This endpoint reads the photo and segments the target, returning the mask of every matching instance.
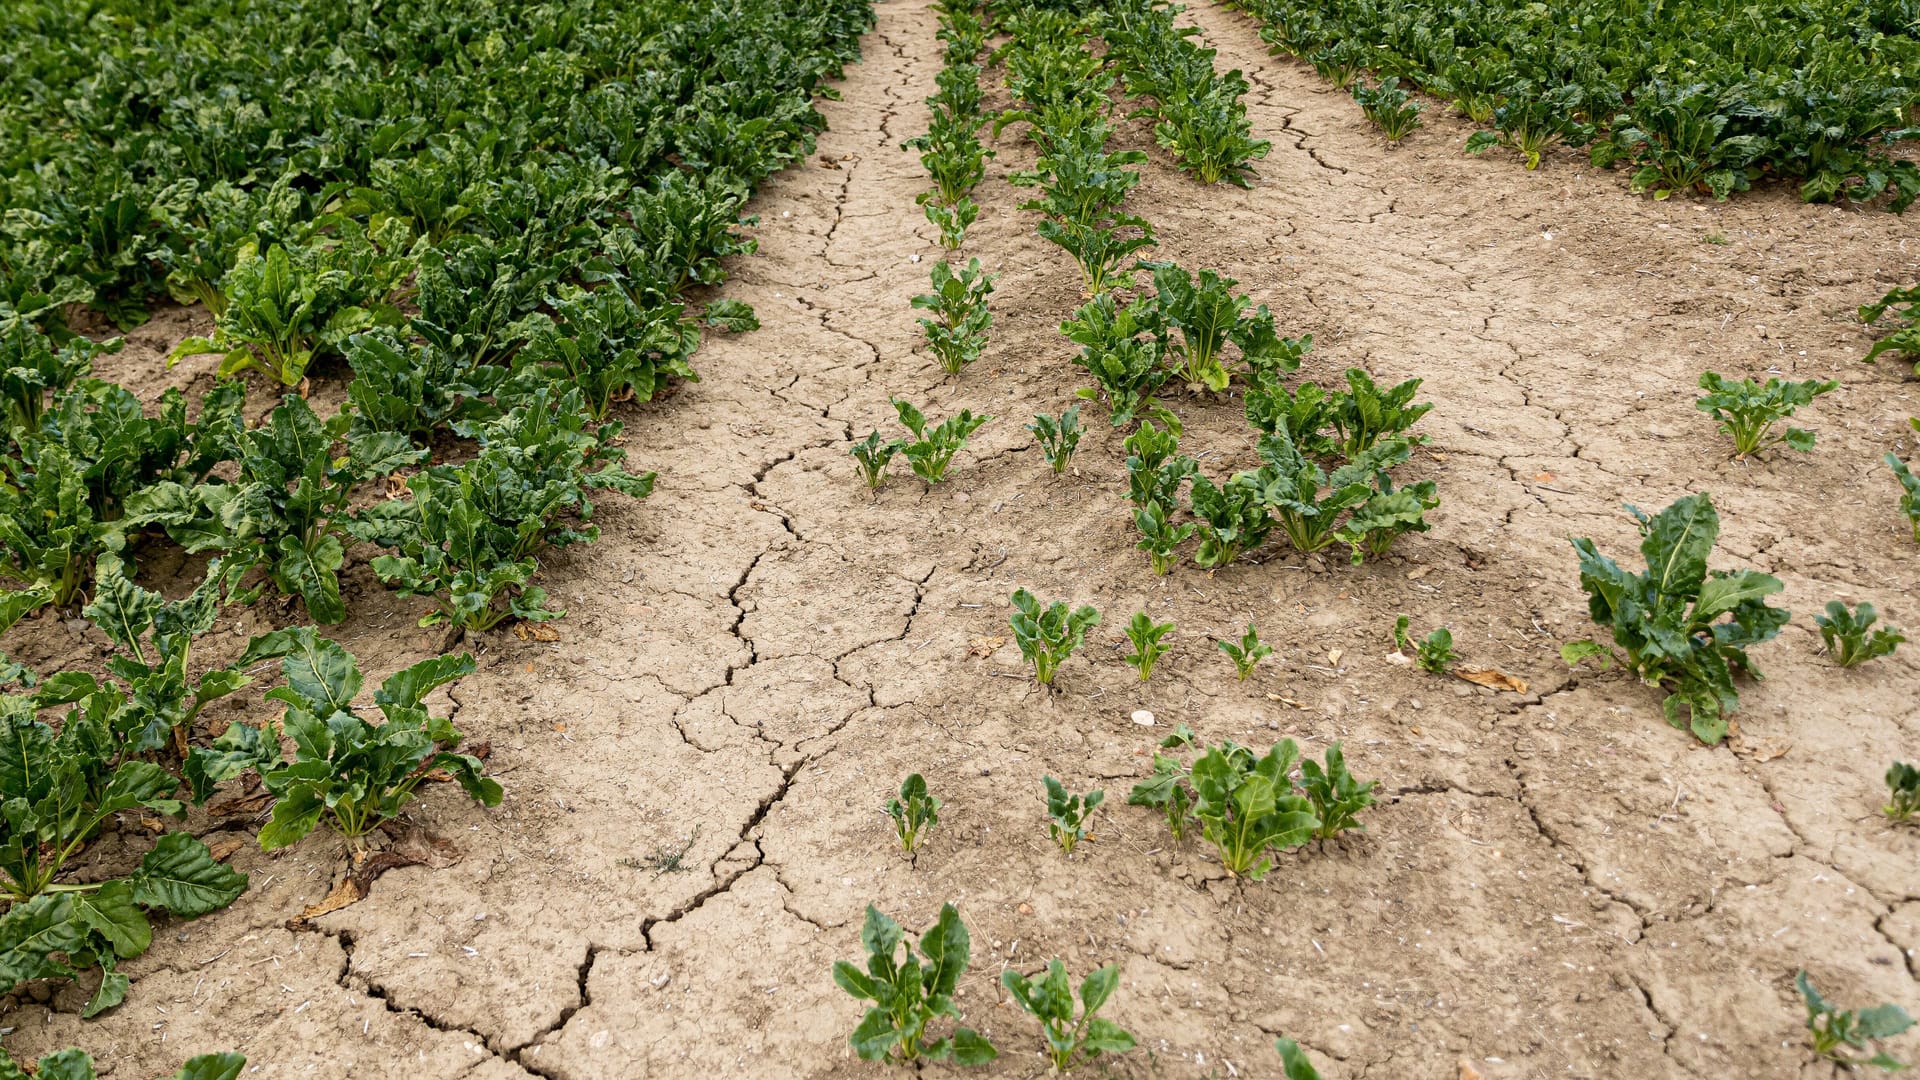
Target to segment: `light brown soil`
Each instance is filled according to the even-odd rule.
[[[569,613],[551,644],[496,633],[471,643],[482,667],[450,691],[458,726],[490,746],[507,802],[489,813],[436,789],[413,815],[437,857],[381,876],[368,899],[295,931],[284,925],[344,875],[344,849],[321,834],[275,857],[246,844],[232,859],[254,886],[231,910],[159,932],[122,1008],[82,1023],[75,989],[7,1014],[16,1055],[77,1042],[123,1078],[169,1071],[193,1051],[240,1049],[257,1077],[869,1076],[845,1042],[861,1008],[827,977],[834,959],[853,958],[869,901],[917,931],[953,900],[974,934],[960,1006],[1004,1051],[990,1075],[1037,1075],[1039,1036],[996,985],[1002,967],[1122,965],[1111,1017],[1140,1036],[1114,1076],[1277,1076],[1274,1034],[1300,1039],[1330,1078],[1457,1077],[1463,1056],[1485,1077],[1811,1077],[1791,977],[1802,966],[1841,1003],[1919,1005],[1920,831],[1889,828],[1877,814],[1888,761],[1920,752],[1920,680],[1907,653],[1848,674],[1821,657],[1810,617],[1828,599],[1872,600],[1893,624],[1920,625],[1914,556],[1881,453],[1910,455],[1916,384],[1856,361],[1869,340],[1850,310],[1920,272],[1910,219],[1805,205],[1778,191],[1726,203],[1645,201],[1565,152],[1536,172],[1459,153],[1467,129],[1430,107],[1428,126],[1392,149],[1306,67],[1268,58],[1245,17],[1201,4],[1188,16],[1252,82],[1255,133],[1275,142],[1252,191],[1200,187],[1155,154],[1132,204],[1158,227],[1161,257],[1221,269],[1317,344],[1302,373],[1327,384],[1349,365],[1424,382],[1431,446],[1409,467],[1441,484],[1433,531],[1360,569],[1268,549],[1228,570],[1155,578],[1134,544],[1119,441],[1097,417],[1072,474],[1054,479],[1021,425],[1086,383],[1056,325],[1079,301],[1077,272],[1035,233],[1005,175],[1032,155],[1008,134],[964,251],[1000,275],[989,355],[950,384],[924,354],[909,303],[938,252],[913,200],[926,181],[901,140],[921,130],[939,56],[925,0],[889,0],[812,160],[772,180],[755,201],[761,253],[738,262],[727,294],[753,303],[765,329],[703,348],[700,382],[623,414],[634,465],[661,473],[650,500],[604,499],[601,542],[555,559],[543,577]],[[1628,559],[1638,542],[1621,502],[1651,507],[1710,489],[1726,522],[1716,562],[1780,575],[1796,621],[1755,655],[1769,679],[1743,689],[1739,749],[1704,749],[1662,720],[1658,694],[1619,674],[1568,673],[1558,645],[1591,634],[1568,536]],[[1381,783],[1366,835],[1288,856],[1264,884],[1240,884],[1125,798],[1155,740],[1182,721],[1210,740],[1344,742],[1355,773]],[[1841,380],[1798,420],[1820,433],[1815,452],[1736,464],[1692,399],[1705,370]],[[903,476],[870,498],[846,453],[850,438],[893,425],[888,395],[996,415],[934,492]],[[1035,690],[1006,634],[1007,595],[1021,586],[1106,613],[1052,697]],[[357,565],[342,640],[378,674],[436,652],[444,641]],[[1388,662],[1390,626],[1451,626],[1466,660],[1524,677],[1531,692],[1499,694]],[[1254,460],[1240,402],[1171,396],[1214,477]],[[158,357],[205,318],[173,311],[143,330],[113,372],[156,393],[167,377],[205,388],[210,357],[163,374]],[[1109,792],[1092,841],[1065,859],[1045,835],[1041,776]],[[99,663],[103,643],[81,624],[44,616],[7,636],[6,649],[46,670]],[[913,770],[945,801],[940,827],[915,861],[899,856],[878,807]],[[1177,623],[1173,653],[1145,686],[1121,662],[1121,625],[1141,607]],[[1212,644],[1253,618],[1277,653],[1245,684]],[[296,615],[266,603],[235,618],[231,644]],[[691,841],[679,870],[649,865]],[[262,714],[256,698],[214,718]]]

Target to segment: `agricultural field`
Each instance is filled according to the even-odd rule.
[[[1656,4],[1037,3],[906,0],[575,0],[559,3],[106,0],[0,9],[0,544],[0,661],[9,764],[0,768],[0,1078],[851,1076],[906,1075],[1361,1078],[1830,1077],[1920,1058],[1920,680],[1900,627],[1920,626],[1920,245],[1913,226],[1920,28],[1911,4],[1818,0],[1773,12],[1703,1],[1688,24]]]

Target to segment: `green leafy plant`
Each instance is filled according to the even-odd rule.
[[[1815,620],[1826,649],[1840,668],[1852,668],[1873,659],[1894,653],[1898,645],[1908,640],[1900,630],[1888,627],[1872,628],[1879,617],[1872,603],[1862,602],[1852,611],[1843,601],[1835,600],[1827,603],[1824,615],[1816,615]]]
[[[1903,762],[1895,761],[1884,776],[1889,792],[1889,802],[1882,810],[1890,819],[1898,823],[1908,823],[1920,809],[1920,768]]]
[[[900,448],[915,475],[929,485],[943,481],[953,459],[971,435],[993,417],[984,415],[976,417],[967,408],[941,422],[929,432],[926,419],[919,409],[903,399],[891,399],[901,422],[915,437]]]
[[[1179,560],[1178,549],[1197,529],[1196,524],[1186,523],[1176,526],[1170,523],[1165,505],[1158,501],[1147,501],[1134,512],[1135,523],[1143,537],[1135,546],[1149,553],[1154,572],[1159,575],[1169,574]]]
[[[80,336],[59,344],[25,318],[0,318],[0,430],[36,432],[51,397],[59,395],[91,372],[95,356],[118,351],[123,341],[118,338],[98,344]]]
[[[1389,142],[1397,142],[1413,132],[1419,125],[1419,118],[1423,107],[1419,102],[1411,100],[1409,92],[1401,87],[1398,77],[1389,77],[1382,80],[1375,86],[1369,87],[1362,81],[1351,86],[1352,96],[1368,120],[1378,127]]]
[[[1031,593],[1022,587],[1013,594],[1011,600],[1015,610],[1009,622],[1023,658],[1033,665],[1037,681],[1043,686],[1050,686],[1060,664],[1081,646],[1087,631],[1100,623],[1100,613],[1090,605],[1071,610],[1065,601],[1056,601],[1044,609]]]
[[[972,1065],[990,1063],[998,1053],[986,1039],[967,1027],[956,1027],[952,1035],[928,1040],[925,1028],[936,1017],[960,1018],[952,996],[970,961],[970,937],[954,906],[945,903],[935,924],[918,941],[919,958],[910,946],[897,958],[906,938],[900,926],[869,904],[860,938],[868,953],[865,971],[844,960],[834,963],[833,981],[856,999],[875,1002],[849,1039],[861,1060],[909,1063],[926,1060]]]
[[[910,853],[916,850],[927,832],[937,825],[941,801],[930,795],[924,778],[918,773],[913,773],[903,782],[898,797],[889,801],[884,810],[892,821],[903,851]]]
[[[963,197],[950,207],[934,200],[925,201],[923,208],[925,218],[939,230],[939,246],[948,251],[957,250],[964,241],[967,229],[978,219],[979,207],[971,198]]]
[[[615,421],[589,427],[579,391],[540,387],[504,415],[480,424],[462,424],[458,430],[479,440],[480,452],[462,463],[429,467],[408,480],[414,499],[377,504],[349,526],[354,535],[393,550],[371,562],[375,573],[405,596],[431,597],[436,605],[420,625],[449,621],[468,631],[483,632],[510,618],[540,622],[565,614],[545,607],[545,591],[528,583],[538,568],[537,557],[546,548],[596,540],[592,493],[609,489],[637,499],[651,494],[655,475],[628,473],[621,464],[626,452],[615,445],[623,427]]]
[[[1376,472],[1375,477],[1376,488],[1366,501],[1354,508],[1339,530],[1339,536],[1351,545],[1351,564],[1360,565],[1366,557],[1384,558],[1398,539],[1408,533],[1425,532],[1431,528],[1424,514],[1440,505],[1436,484],[1431,481],[1422,481],[1398,488],[1386,472]]]
[[[1179,343],[1168,347],[1167,361],[1177,365],[1179,375],[1190,387],[1223,391],[1231,381],[1221,353],[1229,341],[1240,348],[1249,367],[1272,373],[1293,370],[1302,354],[1297,342],[1280,339],[1275,330],[1273,314],[1263,305],[1255,309],[1249,296],[1232,294],[1236,280],[1203,268],[1196,277],[1172,263],[1142,263],[1143,268],[1150,269],[1155,290],[1153,302],[1170,330],[1179,331]]]
[[[1733,438],[1736,457],[1747,457],[1779,443],[1804,453],[1811,450],[1815,440],[1813,432],[1791,427],[1778,435],[1772,434],[1774,426],[1819,395],[1838,388],[1838,382],[1811,380],[1793,383],[1770,377],[1763,386],[1751,380],[1730,381],[1711,371],[1701,376],[1699,385],[1709,392],[1696,400],[1696,408],[1715,417],[1719,422],[1720,430]]]
[[[1162,644],[1162,639],[1176,627],[1174,623],[1156,623],[1146,611],[1135,613],[1126,630],[1127,636],[1135,651],[1123,659],[1139,673],[1142,682],[1148,679],[1155,664],[1168,650],[1168,646]]]
[[[1905,463],[1892,453],[1887,453],[1883,459],[1893,472],[1902,487],[1902,493],[1899,503],[1900,509],[1909,521],[1914,542],[1920,544],[1920,477],[1916,477]]]
[[[862,477],[870,489],[877,489],[886,481],[887,467],[892,458],[909,444],[904,440],[882,441],[878,431],[874,430],[863,440],[853,444],[851,452],[859,467]]]
[[[1056,474],[1063,473],[1068,467],[1084,430],[1078,424],[1079,405],[1073,405],[1066,410],[1057,418],[1045,415],[1036,415],[1033,423],[1026,428],[1034,434],[1046,459]]]
[[[234,482],[211,481],[190,487],[170,481],[151,488],[129,516],[134,521],[159,524],[189,552],[216,551],[236,561],[264,563],[275,586],[283,595],[301,597],[314,621],[328,625],[346,618],[337,575],[345,562],[350,500],[360,485],[421,462],[428,455],[397,432],[349,433],[350,416],[344,409],[323,422],[304,398],[289,393],[263,426],[235,434],[238,469]],[[347,453],[336,459],[332,448],[344,438]]]
[[[253,682],[243,669],[263,658],[248,652],[237,661],[189,676],[193,640],[209,631],[224,604],[252,599],[235,588],[251,565],[214,559],[201,585],[184,600],[171,601],[130,581],[117,563],[102,569],[95,597],[82,613],[118,648],[106,668],[123,686],[126,698],[110,712],[107,723],[125,752],[139,754],[166,748],[184,758],[191,729],[203,707]],[[100,690],[92,675],[70,671],[56,677],[41,695],[44,704],[61,704],[92,697]]]
[[[1727,730],[1726,714],[1738,708],[1735,672],[1757,674],[1745,649],[1776,636],[1789,617],[1788,611],[1767,606],[1764,598],[1784,588],[1776,578],[1753,570],[1709,571],[1706,564],[1719,530],[1719,517],[1708,494],[1684,496],[1652,518],[1629,506],[1640,527],[1646,572],[1630,574],[1599,552],[1590,539],[1575,539],[1582,588],[1589,594],[1591,619],[1611,629],[1613,641],[1626,655],[1626,666],[1646,683],[1669,690],[1663,709],[1670,724],[1688,728],[1709,746],[1720,742]]]
[[[1285,1080],[1321,1080],[1320,1075],[1304,1052],[1294,1040],[1279,1036],[1276,1040],[1276,1050],[1281,1058]]]
[[[1205,184],[1227,182],[1243,188],[1250,187],[1251,161],[1267,156],[1272,146],[1269,140],[1253,138],[1244,103],[1240,99],[1250,87],[1239,71],[1232,71],[1203,85],[1169,97],[1162,102],[1154,129],[1155,143],[1167,149],[1183,169]]]
[[[1544,90],[1528,81],[1516,81],[1495,105],[1491,119],[1496,130],[1475,132],[1464,146],[1468,153],[1477,154],[1496,146],[1508,147],[1519,154],[1528,170],[1538,169],[1546,151],[1556,144],[1583,146],[1593,137],[1594,127],[1575,118],[1585,112],[1580,108],[1581,87],[1569,83]]]
[[[302,250],[297,258],[275,243],[262,255],[246,249],[223,280],[227,300],[212,338],[190,337],[180,341],[168,356],[169,365],[184,356],[215,352],[223,354],[218,373],[222,378],[254,367],[289,387],[300,384],[315,355],[339,351],[349,337],[381,321],[397,321],[397,314],[378,315],[387,290],[399,281],[393,267],[386,267],[373,278],[361,278],[345,267],[346,259],[333,259],[316,250]]]
[[[1882,1049],[1866,1056],[1876,1042],[1898,1036],[1914,1026],[1914,1019],[1897,1005],[1888,1004],[1865,1010],[1839,1010],[1824,999],[1813,987],[1805,970],[1796,973],[1794,984],[1803,999],[1807,1013],[1806,1024],[1812,1050],[1817,1055],[1851,1070],[1861,1065],[1871,1065],[1887,1071],[1897,1071],[1907,1067]]]
[[[1244,681],[1250,676],[1259,661],[1273,652],[1272,648],[1260,640],[1254,624],[1250,621],[1247,628],[1238,643],[1227,640],[1217,640],[1216,644],[1234,663],[1238,679]]]
[[[1306,797],[1295,793],[1289,774],[1299,757],[1297,745],[1290,739],[1283,740],[1263,756],[1229,741],[1209,749],[1194,761],[1189,777],[1193,790],[1193,812],[1201,827],[1201,836],[1216,848],[1224,868],[1235,876],[1260,881],[1272,864],[1269,850],[1296,848],[1315,836],[1321,825]]]
[[[83,1010],[88,1017],[119,1004],[128,990],[129,978],[114,970],[118,962],[145,953],[153,936],[146,909],[191,918],[227,906],[246,889],[247,878],[216,861],[204,843],[184,831],[163,834],[129,876],[86,882],[69,881],[69,862],[112,817],[135,808],[178,817],[185,807],[174,797],[180,781],[154,762],[132,757],[126,740],[111,726],[128,701],[117,689],[55,676],[41,697],[0,697],[0,738],[5,740],[7,765],[0,769],[0,797],[6,807],[0,840],[0,984],[10,988],[24,980],[77,977],[78,972],[100,966],[106,974]],[[56,732],[35,717],[41,706],[78,701]]]
[[[913,308],[933,311],[936,317],[918,319],[927,334],[929,346],[947,374],[956,375],[978,358],[986,343],[986,332],[992,321],[986,300],[993,290],[993,276],[982,272],[979,259],[972,259],[966,268],[956,274],[945,259],[936,263],[931,272],[932,293],[916,296],[911,301]]]
[[[1079,987],[1080,1009],[1076,1020],[1074,997],[1064,965],[1058,958],[1051,961],[1044,977],[1030,978],[1011,968],[1002,972],[1001,983],[1017,1005],[1041,1022],[1048,1056],[1055,1072],[1064,1073],[1084,1061],[1094,1059],[1103,1053],[1125,1053],[1136,1045],[1134,1037],[1122,1028],[1096,1015],[1119,985],[1119,966],[1107,965],[1089,974]]]
[[[1230,566],[1242,553],[1259,549],[1275,522],[1269,513],[1257,473],[1239,472],[1217,487],[1205,476],[1196,472],[1192,478],[1189,494],[1190,507],[1198,522],[1199,544],[1194,555],[1194,563],[1205,570]]]
[[[1376,505],[1375,500],[1389,494],[1386,470],[1410,457],[1409,443],[1398,436],[1378,441],[1330,474],[1303,456],[1283,428],[1259,440],[1258,450],[1265,463],[1256,473],[1247,474],[1290,544],[1301,553],[1314,553],[1345,540],[1358,558],[1364,550],[1390,545],[1395,535],[1423,527],[1426,490],[1410,489],[1396,501]]]
[[[1186,781],[1189,771],[1179,759],[1156,752],[1153,756],[1153,772],[1149,778],[1135,785],[1127,799],[1128,805],[1139,805],[1161,810],[1176,842],[1184,842],[1193,819],[1192,812],[1193,798]],[[1191,728],[1183,723],[1159,743],[1159,749],[1176,749],[1194,746],[1197,740]]]
[[[1330,839],[1349,829],[1364,831],[1365,826],[1357,823],[1357,813],[1376,803],[1371,793],[1376,785],[1373,781],[1361,783],[1354,779],[1347,768],[1340,744],[1336,742],[1327,748],[1324,767],[1308,756],[1300,760],[1302,778],[1300,786],[1320,823],[1314,836],[1319,839]]]
[[[684,317],[680,303],[655,302],[642,307],[624,289],[607,287],[590,290],[567,285],[545,299],[553,314],[536,316],[530,326],[528,340],[514,362],[517,369],[580,389],[591,417],[605,420],[615,400],[631,399],[650,400],[672,376],[698,381],[688,360],[700,336]]]
[[[1124,305],[1117,303],[1112,293],[1101,293],[1077,310],[1073,318],[1061,324],[1062,333],[1082,348],[1073,362],[1087,370],[1098,386],[1077,391],[1082,398],[1093,399],[1104,393],[1110,409],[1110,423],[1117,428],[1125,426],[1150,405],[1154,395],[1172,374],[1162,363],[1164,352],[1164,321],[1150,299],[1137,299]]]
[[[1404,614],[1397,618],[1393,633],[1397,652],[1404,657],[1412,647],[1417,663],[1422,669],[1435,674],[1445,674],[1457,657],[1452,647],[1453,639],[1450,630],[1444,627],[1438,628],[1416,642],[1411,642],[1408,630],[1410,619]]]
[[[1104,120],[1092,120],[1082,125],[1049,132],[1034,172],[1013,176],[1014,183],[1042,187],[1042,197],[1024,202],[1020,209],[1041,211],[1046,216],[1036,228],[1041,237],[1063,248],[1082,270],[1085,293],[1095,296],[1108,290],[1111,275],[1128,257],[1155,243],[1153,228],[1147,220],[1119,209],[1124,197],[1140,181],[1137,170],[1126,167],[1146,162],[1146,154],[1135,150],[1110,151],[1105,147],[1111,130]]]
[[[1330,397],[1317,385],[1311,382],[1302,383],[1295,391],[1289,391],[1277,379],[1255,378],[1245,397],[1245,413],[1250,424],[1265,435],[1274,435],[1284,430],[1303,456],[1311,458],[1327,457],[1339,453],[1339,445],[1323,431],[1331,425],[1338,394]],[[1301,339],[1300,353],[1304,353],[1311,343],[1311,336]]]
[[[499,413],[491,398],[506,391],[510,372],[504,366],[473,364],[468,357],[466,340],[424,323],[416,323],[425,341],[404,343],[395,332],[382,328],[349,337],[345,351],[354,374],[346,389],[352,413],[351,432],[360,433],[396,432],[422,444],[434,432],[460,422],[484,419]]]
[[[91,1056],[76,1048],[69,1048],[40,1057],[31,1072],[15,1063],[4,1051],[0,1051],[0,1080],[28,1080],[31,1076],[44,1080],[96,1080],[97,1075]],[[156,1080],[236,1080],[245,1066],[246,1058],[234,1052],[201,1055],[188,1059],[178,1072]]]
[[[1920,285],[1892,289],[1876,302],[1860,307],[1858,313],[1863,323],[1872,327],[1888,316],[1895,329],[1878,339],[1863,359],[1871,363],[1884,353],[1914,361],[1914,373],[1920,376]]]
[[[1412,403],[1422,380],[1411,379],[1383,391],[1364,370],[1352,367],[1346,371],[1348,390],[1332,398],[1329,420],[1340,437],[1339,453],[1350,459],[1363,455],[1383,440],[1406,431],[1433,407],[1432,403]],[[1424,436],[1410,436],[1407,441],[1416,444],[1424,442]]]
[[[1088,824],[1094,811],[1104,800],[1104,790],[1094,790],[1083,795],[1070,792],[1057,780],[1048,775],[1044,780],[1049,818],[1049,835],[1067,854],[1071,854],[1077,843],[1089,834]]]
[[[1179,432],[1173,424],[1165,428],[1158,427],[1150,421],[1143,421],[1138,429],[1125,440],[1124,447],[1129,452],[1125,462],[1128,474],[1130,501],[1138,508],[1159,507],[1163,518],[1177,510],[1180,484],[1198,475],[1198,464],[1194,458],[1177,454]]]
[[[471,655],[435,657],[394,673],[372,696],[385,721],[374,725],[357,715],[353,703],[364,681],[355,658],[336,642],[320,637],[308,626],[266,634],[260,646],[280,649],[286,685],[267,694],[285,706],[284,727],[296,750],[291,761],[279,759],[280,727],[270,721],[258,728],[237,722],[209,749],[194,748],[186,769],[200,790],[250,769],[258,771],[266,789],[275,796],[271,818],[258,834],[263,850],[273,850],[301,840],[324,820],[353,842],[403,811],[432,773],[444,772],[482,806],[498,806],[503,793],[498,782],[486,776],[480,759],[455,752],[462,737],[447,718],[431,716],[422,700],[434,690],[475,670]]]

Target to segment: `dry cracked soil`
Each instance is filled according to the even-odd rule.
[[[1056,326],[1081,300],[1072,264],[1039,239],[1006,176],[1033,159],[1011,132],[1000,143],[964,250],[999,275],[988,355],[950,382],[925,353],[909,303],[939,251],[913,200],[926,179],[900,141],[920,131],[940,58],[925,0],[886,0],[812,158],[770,180],[754,201],[760,252],[736,261],[726,294],[753,303],[764,329],[704,346],[698,382],[621,413],[634,466],[660,472],[649,500],[604,499],[599,543],[568,549],[543,574],[569,612],[553,642],[496,633],[467,641],[481,667],[441,696],[509,792],[492,812],[435,789],[393,845],[417,863],[387,871],[357,905],[291,924],[346,876],[346,850],[325,836],[263,856],[247,816],[193,819],[254,882],[232,909],[158,933],[123,1007],[83,1023],[79,988],[28,987],[4,1017],[16,1055],[78,1043],[120,1078],[170,1071],[189,1053],[237,1048],[263,1077],[553,1078],[879,1075],[846,1044],[861,1007],[829,981],[871,902],[917,932],[954,901],[974,935],[959,1007],[1004,1053],[983,1076],[1041,1073],[1038,1032],[998,988],[1002,968],[1121,966],[1110,1017],[1138,1035],[1139,1049],[1100,1067],[1113,1076],[1278,1076],[1274,1035],[1297,1038],[1330,1078],[1812,1077],[1792,975],[1802,967],[1842,1003],[1920,1005],[1920,831],[1890,828],[1878,814],[1887,762],[1920,751],[1920,678],[1906,654],[1848,673],[1823,658],[1809,617],[1829,599],[1872,600],[1895,625],[1917,620],[1915,559],[1881,453],[1911,455],[1916,383],[1857,361],[1870,339],[1851,309],[1920,274],[1911,221],[1887,213],[1802,206],[1781,190],[1724,203],[1640,200],[1569,152],[1528,174],[1510,160],[1463,158],[1464,125],[1439,113],[1401,147],[1386,147],[1351,102],[1298,63],[1268,57],[1247,17],[1201,2],[1186,15],[1250,82],[1254,133],[1274,143],[1250,190],[1199,187],[1156,151],[1130,204],[1157,226],[1160,257],[1220,269],[1316,344],[1301,373],[1324,384],[1356,365],[1385,380],[1422,377],[1430,441],[1409,469],[1440,484],[1433,529],[1361,568],[1267,549],[1228,569],[1156,578],[1134,544],[1119,437],[1096,419],[1070,472],[1053,476],[1022,424],[1063,409],[1084,380]],[[1569,537],[1629,557],[1638,540],[1622,502],[1651,508],[1711,490],[1725,520],[1715,562],[1779,575],[1796,621],[1755,654],[1768,679],[1745,688],[1733,745],[1709,750],[1662,721],[1658,694],[1618,672],[1569,671],[1557,649],[1591,633]],[[1356,775],[1380,782],[1365,833],[1288,855],[1263,883],[1240,882],[1125,797],[1159,737],[1183,722],[1209,741],[1343,743]],[[1737,463],[1692,401],[1706,370],[1841,381],[1799,419],[1820,434],[1816,451]],[[849,441],[893,422],[888,396],[994,415],[937,489],[899,475],[874,495],[855,476]],[[1047,695],[1026,678],[1005,624],[1014,588],[1100,607],[1107,617]],[[335,634],[379,676],[447,644],[358,562],[349,574],[352,616]],[[177,308],[137,331],[109,374],[148,393],[211,380],[211,357],[165,370],[159,358],[207,317]],[[1450,625],[1466,661],[1523,678],[1526,692],[1498,692],[1391,662],[1390,626],[1405,611],[1417,628]],[[1255,461],[1239,401],[1169,396],[1210,475]],[[45,615],[10,632],[5,648],[43,670],[100,665],[106,644],[82,622]],[[1110,793],[1091,840],[1065,858],[1045,835],[1041,776]],[[900,855],[878,807],[915,770],[945,802],[940,826],[915,858]],[[1177,624],[1172,653],[1144,685],[1120,660],[1125,619],[1141,609]],[[1252,620],[1277,651],[1246,683],[1213,644]],[[298,615],[265,603],[222,625],[225,649]],[[214,711],[212,722],[264,715],[258,698]],[[1137,121],[1119,139],[1151,148]]]

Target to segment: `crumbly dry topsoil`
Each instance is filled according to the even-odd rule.
[[[974,934],[959,1006],[1004,1052],[984,1075],[1037,1075],[1038,1032],[997,988],[1001,968],[1122,966],[1110,1013],[1141,1045],[1106,1068],[1116,1076],[1277,1076],[1274,1035],[1297,1038],[1329,1077],[1811,1077],[1791,975],[1803,966],[1842,1003],[1920,1005],[1920,831],[1890,829],[1877,814],[1888,761],[1920,752],[1920,678],[1906,654],[1846,673],[1822,658],[1809,616],[1829,599],[1872,600],[1894,624],[1920,625],[1914,555],[1881,454],[1910,455],[1916,384],[1856,361],[1870,340],[1850,310],[1920,273],[1910,216],[1801,205],[1782,190],[1715,203],[1640,200],[1569,152],[1529,174],[1509,160],[1463,158],[1464,126],[1430,107],[1428,126],[1392,148],[1308,68],[1267,56],[1248,18],[1202,3],[1190,12],[1226,66],[1247,72],[1255,133],[1274,142],[1251,190],[1199,186],[1155,152],[1131,204],[1158,227],[1160,257],[1225,271],[1315,345],[1302,373],[1325,384],[1356,365],[1385,380],[1422,377],[1430,441],[1408,470],[1440,484],[1433,529],[1359,569],[1270,547],[1226,570],[1156,578],[1134,544],[1119,438],[1096,417],[1071,473],[1053,477],[1022,425],[1086,383],[1056,325],[1080,302],[1077,271],[1035,232],[1006,173],[1032,164],[1028,145],[1003,138],[964,251],[998,274],[992,347],[956,382],[932,365],[908,304],[939,251],[913,200],[926,181],[902,140],[921,130],[940,55],[925,0],[888,0],[813,158],[770,181],[754,202],[760,253],[737,261],[726,293],[754,304],[764,329],[704,346],[698,382],[621,413],[634,466],[660,471],[650,500],[604,499],[601,541],[554,558],[543,577],[569,612],[553,642],[493,633],[467,642],[481,666],[444,696],[509,793],[491,813],[436,788],[392,846],[416,864],[386,871],[359,904],[289,927],[347,875],[346,850],[322,834],[270,857],[251,843],[257,803],[191,822],[212,839],[232,839],[254,887],[228,911],[158,932],[123,1007],[83,1023],[79,988],[28,987],[4,1018],[16,1056],[76,1043],[134,1080],[213,1048],[245,1051],[254,1077],[872,1076],[845,1042],[861,1007],[829,981],[871,902],[917,931],[953,900]],[[1734,745],[1710,750],[1663,722],[1657,693],[1618,673],[1568,672],[1559,644],[1591,634],[1568,537],[1589,536],[1624,559],[1638,543],[1623,501],[1651,508],[1711,490],[1726,523],[1714,562],[1778,574],[1796,621],[1755,655],[1768,680],[1745,687]],[[1286,856],[1265,883],[1241,883],[1124,798],[1157,739],[1182,722],[1209,740],[1343,742],[1355,773],[1381,785],[1364,834]],[[1704,370],[1841,380],[1799,419],[1820,434],[1816,451],[1736,463],[1692,400]],[[851,438],[892,424],[888,396],[995,415],[936,490],[902,476],[870,496],[846,452]],[[1048,696],[1026,679],[1005,623],[1014,588],[1099,606],[1107,616]],[[357,562],[349,574],[352,616],[335,634],[380,675],[448,644]],[[202,311],[173,309],[135,333],[108,373],[144,391],[209,385],[212,358],[162,368],[173,341],[206,327]],[[1402,611],[1420,628],[1450,625],[1466,661],[1524,678],[1526,693],[1496,692],[1389,662],[1389,629]],[[1239,400],[1170,397],[1210,475],[1255,461]],[[6,649],[45,670],[99,665],[106,643],[79,621],[44,615],[8,634]],[[1041,776],[1110,793],[1091,840],[1066,859],[1044,830]],[[940,827],[916,859],[901,857],[877,808],[915,770],[945,802]],[[1172,653],[1144,686],[1122,662],[1121,624],[1141,608],[1176,624]],[[1213,644],[1253,619],[1277,652],[1244,684]],[[217,649],[299,615],[266,602],[221,627]],[[213,725],[265,713],[256,695],[214,712]],[[154,557],[143,568],[183,582],[192,569]],[[339,399],[338,371],[316,378],[316,397]]]

